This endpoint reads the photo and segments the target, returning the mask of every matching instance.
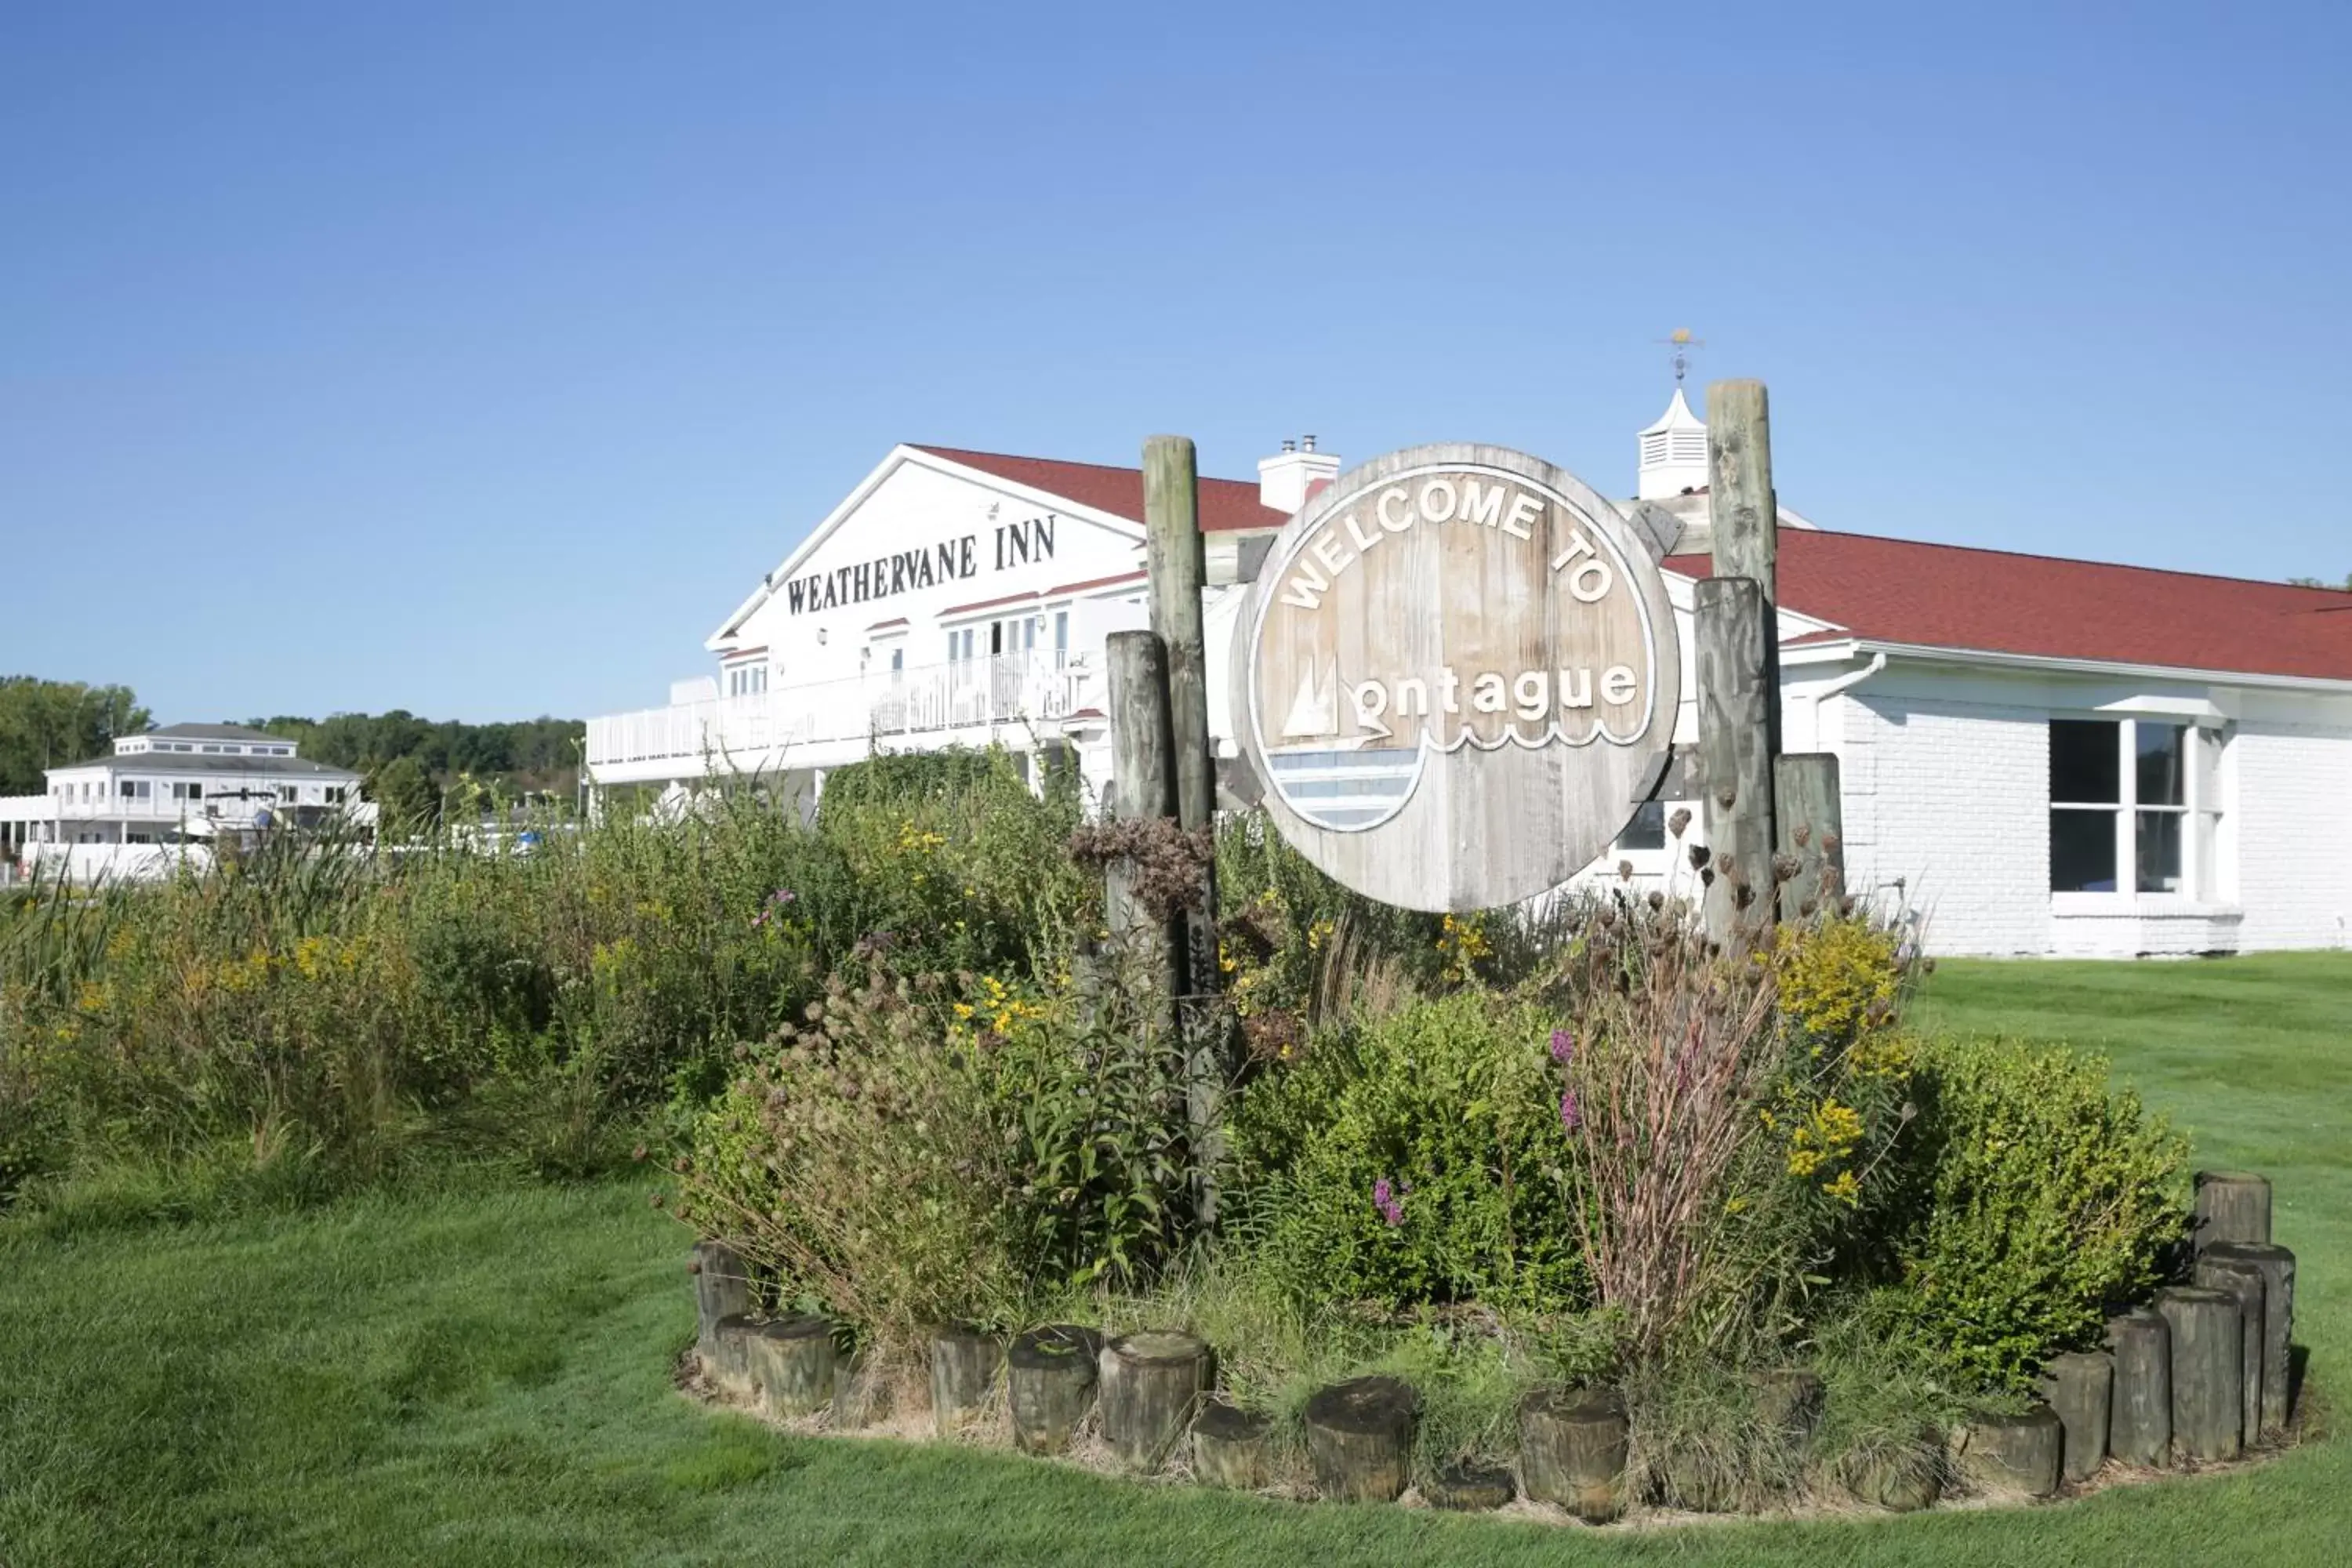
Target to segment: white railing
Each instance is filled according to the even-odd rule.
[[[715,699],[590,719],[586,757],[590,767],[709,758],[720,764],[776,766],[779,751],[822,742],[890,739],[1007,724],[1058,722],[1101,700],[1093,687],[1100,672],[1041,653],[1004,655],[779,688],[757,696]]]

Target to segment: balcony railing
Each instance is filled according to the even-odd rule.
[[[715,699],[590,719],[586,758],[591,768],[638,763],[711,760],[718,764],[776,766],[792,748],[825,742],[893,739],[1007,724],[1059,722],[1098,702],[1099,671],[1040,652],[996,656],[780,688],[757,696]]]

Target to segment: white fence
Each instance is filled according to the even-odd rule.
[[[1051,653],[997,656],[777,689],[760,696],[714,699],[589,720],[586,758],[591,768],[625,763],[722,757],[772,765],[775,752],[817,742],[908,737],[1003,724],[1059,722],[1100,701],[1097,670],[1058,661]]]

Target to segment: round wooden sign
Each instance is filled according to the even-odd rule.
[[[1680,695],[1679,644],[1654,543],[1606,500],[1556,466],[1503,447],[1446,443],[1394,452],[1341,475],[1277,535],[1237,627],[1234,712],[1269,811],[1286,838],[1338,881],[1388,903],[1426,910],[1484,909],[1520,900],[1559,885],[1608,847],[1664,764]]]

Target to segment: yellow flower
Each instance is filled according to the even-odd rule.
[[[1844,1202],[1853,1206],[1858,1206],[1859,1184],[1854,1172],[1848,1170],[1841,1173],[1822,1189],[1826,1195]]]
[[[1787,1168],[1790,1174],[1801,1178],[1810,1177],[1821,1165],[1823,1157],[1818,1150],[1799,1146],[1792,1147],[1788,1156]]]

